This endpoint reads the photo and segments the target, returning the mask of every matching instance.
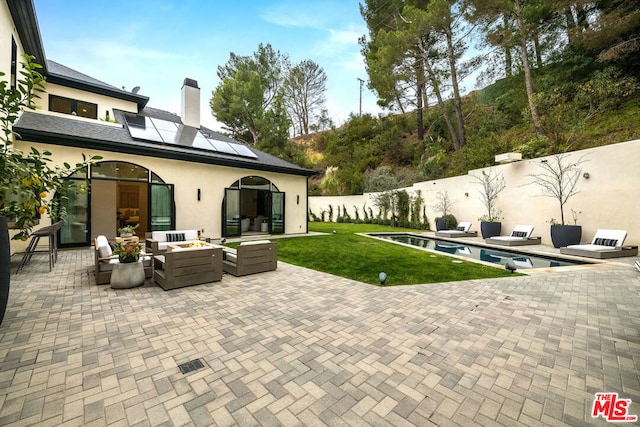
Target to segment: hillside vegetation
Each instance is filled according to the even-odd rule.
[[[616,64],[605,64],[577,55],[535,71],[536,97],[544,134],[538,137],[527,115],[527,99],[522,73],[496,82],[463,98],[463,109],[466,120],[467,143],[456,151],[446,130],[440,109],[429,106],[424,109],[425,139],[417,139],[415,112],[377,117],[369,115],[353,116],[342,127],[297,139],[294,161],[318,172],[311,180],[310,195],[339,195],[360,194],[366,191],[384,191],[421,181],[465,174],[471,169],[493,165],[496,154],[512,151],[521,152],[525,159],[610,144],[640,138],[640,89],[637,59]]]

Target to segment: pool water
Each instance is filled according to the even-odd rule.
[[[481,246],[429,238],[407,234],[371,234],[371,236],[437,251],[492,263],[504,265],[509,261],[519,269],[545,268],[554,267],[571,266],[588,264],[588,263],[538,255],[532,255],[527,253],[509,250],[499,250]]]

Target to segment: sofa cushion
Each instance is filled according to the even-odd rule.
[[[263,244],[265,244],[272,243],[268,240],[258,240],[254,241],[247,241],[240,243],[239,247],[240,246],[245,246]]]
[[[226,252],[225,253],[225,260],[226,260],[233,263],[237,263],[237,255],[232,253]]]
[[[98,270],[102,272],[107,271],[112,271],[113,269],[113,265],[118,264],[119,262],[118,258],[113,258],[111,259],[105,260],[101,260],[98,266]]]
[[[167,231],[153,231],[151,237],[154,240],[160,242],[164,242],[168,239],[166,237]]]

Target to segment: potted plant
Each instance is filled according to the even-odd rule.
[[[138,262],[142,251],[141,245],[137,242],[128,242],[124,243],[116,243],[112,253],[119,256],[119,264],[114,265],[110,281],[111,287],[115,289],[125,289],[143,285],[145,278],[144,267],[142,262]]]
[[[560,210],[560,221],[551,220],[550,234],[553,245],[556,248],[564,247],[580,243],[582,231],[581,226],[577,225],[577,214],[574,210],[574,225],[565,224],[564,208],[569,199],[579,192],[577,188],[577,184],[582,172],[580,165],[585,161],[583,156],[574,162],[567,161],[567,153],[561,153],[552,156],[548,159],[543,159],[540,164],[540,168],[544,171],[542,173],[529,175],[533,178],[533,183],[540,187],[544,196],[554,198],[558,203]]]
[[[137,225],[127,225],[121,228],[117,228],[121,238],[122,237],[126,238],[128,237],[132,237],[134,233],[134,231],[138,228],[140,224],[135,224]]]
[[[448,190],[444,192],[438,192],[436,196],[436,201],[434,205],[434,209],[440,212],[440,216],[435,219],[436,227],[436,231],[451,229],[455,228],[457,226],[457,222],[454,216],[450,214],[451,207],[453,204],[448,194]]]
[[[138,262],[141,252],[141,245],[136,242],[127,242],[125,243],[116,243],[113,250],[113,255],[118,255],[120,263],[129,263]]]
[[[501,210],[496,206],[497,198],[506,186],[502,173],[482,171],[481,176],[473,176],[475,180],[481,187],[481,199],[487,212],[479,218],[482,237],[486,239],[492,237],[497,236],[501,234]]]

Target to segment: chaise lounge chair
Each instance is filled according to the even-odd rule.
[[[491,244],[509,246],[536,245],[541,243],[541,237],[531,237],[534,227],[531,225],[516,225],[510,236],[497,236],[485,239],[485,243]]]
[[[590,244],[572,245],[560,248],[560,253],[563,254],[594,258],[604,259],[631,256],[638,255],[638,246],[623,246],[624,241],[628,233],[624,230],[598,229]]]
[[[437,237],[447,237],[451,238],[460,237],[477,237],[477,231],[472,231],[474,232],[469,231],[471,227],[472,223],[470,222],[459,222],[457,228],[454,230],[445,230],[437,231],[436,234]]]

